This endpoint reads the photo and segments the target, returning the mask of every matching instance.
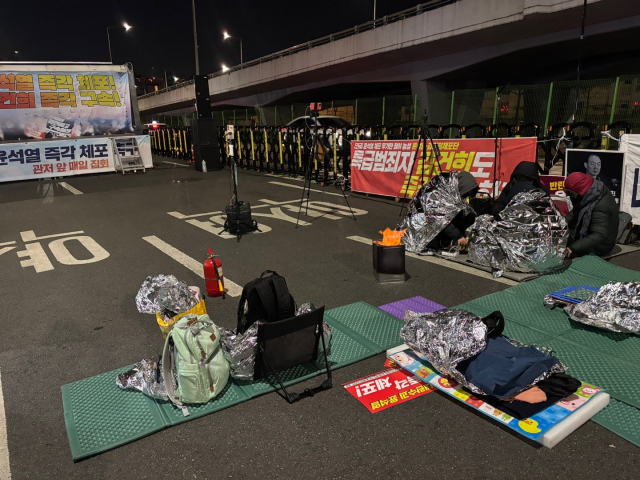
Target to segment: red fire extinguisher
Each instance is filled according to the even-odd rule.
[[[211,249],[208,249],[209,254],[204,263],[204,273],[207,295],[210,297],[217,297],[221,296],[225,299],[224,280],[222,272],[222,262],[213,254]]]

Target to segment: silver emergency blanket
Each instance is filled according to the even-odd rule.
[[[567,223],[547,194],[540,189],[517,194],[500,214],[500,221],[489,215],[479,215],[471,229],[471,240],[469,248],[468,261],[494,269],[494,276],[500,276],[504,271],[541,273],[550,271],[563,265],[565,251],[569,235]]]
[[[137,307],[139,312],[153,314],[168,311],[174,314],[185,312],[194,307],[198,302],[196,294],[188,288],[187,284],[179,280],[173,275],[148,276],[143,283],[135,299]]]
[[[246,330],[244,334],[239,334],[232,330],[219,327],[220,341],[224,357],[229,363],[231,377],[239,380],[252,381],[254,376],[255,361],[256,357],[257,335],[258,325],[262,322],[258,321]]]
[[[611,282],[599,289],[597,293],[587,300],[575,305],[568,304],[564,309],[571,319],[585,324],[615,332],[631,333],[640,335],[640,282],[623,283],[619,282]]]
[[[258,329],[258,325],[263,322],[257,321],[242,334],[239,334],[235,331],[219,327],[220,339],[223,353],[230,366],[230,374],[232,378],[248,381],[252,381],[254,376]],[[330,352],[331,338],[331,327],[325,322],[323,322],[323,334],[328,353]],[[311,303],[305,302],[296,310],[296,316],[308,313],[316,308]],[[322,340],[319,345],[319,352],[322,352]]]
[[[458,172],[451,172],[448,178],[440,175],[433,177],[424,187],[420,189],[409,203],[407,215],[398,225],[398,229],[407,229],[403,241],[408,252],[420,253],[460,212],[473,213],[472,207],[461,199],[458,187]]]
[[[480,395],[487,395],[480,388],[466,380],[465,376],[457,370],[457,364],[482,352],[487,347],[487,327],[480,317],[467,311],[459,309],[446,309],[432,313],[422,314],[409,311],[405,311],[405,324],[399,333],[402,340],[414,351],[428,360],[440,373],[451,377],[474,393]],[[566,367],[559,362],[549,370],[536,379],[532,385],[554,373],[561,373],[566,371]],[[526,346],[521,343],[504,337],[516,347]]]
[[[168,400],[168,398],[162,374],[162,364],[158,365],[159,362],[144,359],[134,365],[134,368],[117,376],[116,381],[117,386],[123,389],[131,389],[140,391],[150,397],[163,400]]]

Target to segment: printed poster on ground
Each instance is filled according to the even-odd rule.
[[[429,142],[427,146],[427,154],[424,162],[422,156],[422,144],[419,140],[375,141],[352,141],[351,146],[352,191],[375,194],[395,197],[412,197],[423,183],[427,183],[432,177],[440,173],[454,170],[471,172],[476,178],[482,192],[493,193],[495,148],[495,139],[440,139],[434,141],[442,154],[436,162]],[[498,140],[498,160],[496,165],[497,181],[498,194],[509,181],[514,168],[521,161],[536,161],[536,138],[506,138]]]
[[[400,368],[393,368],[344,384],[344,388],[359,401],[372,413],[376,413],[398,404],[403,403],[419,396],[429,393],[435,389],[427,384],[417,377],[408,374]]]

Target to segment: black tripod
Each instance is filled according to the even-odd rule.
[[[439,158],[441,155],[437,144],[434,143],[427,124],[427,120],[428,116],[425,110],[425,114],[421,116],[423,125],[420,133],[420,137],[418,145],[422,142],[422,162],[421,175],[420,190],[424,185],[424,172],[426,164],[427,154],[427,139],[429,140],[432,148],[432,153],[435,157],[440,173],[442,173]],[[418,154],[419,148],[416,148],[416,151],[413,157],[409,170],[409,175],[403,196],[403,201],[399,217],[401,218],[405,207],[405,202],[411,179],[414,167]]]
[[[230,151],[229,158],[231,174],[231,178],[233,183],[233,196],[231,200],[231,205],[235,207],[235,220],[236,226],[237,242],[239,242],[242,234],[240,212],[240,202],[238,198],[237,183],[238,185],[237,172],[237,167],[235,153],[235,148],[238,148],[234,138],[229,138]],[[228,219],[221,233],[227,231],[231,231],[231,226]],[[253,229],[256,230],[257,226]]]
[[[311,174],[310,170],[311,162],[317,153],[317,125],[319,113],[318,111],[312,110],[310,113],[310,117],[313,123],[312,132],[312,145],[309,151],[304,171],[305,178],[298,216],[295,229],[299,227],[298,226],[302,209],[302,205],[304,201],[305,191],[307,198],[305,215],[308,213],[309,201],[311,188]],[[343,187],[341,187],[343,197],[347,205],[354,220],[357,220],[350,206]]]

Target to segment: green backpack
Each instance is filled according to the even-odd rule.
[[[184,416],[188,417],[189,413],[184,404],[199,404],[207,402],[216,396],[223,390],[227,383],[229,375],[229,365],[223,354],[220,342],[218,329],[207,315],[198,316],[192,314],[183,316],[173,327],[166,339],[163,352],[163,373],[168,397],[175,406],[181,408]]]

